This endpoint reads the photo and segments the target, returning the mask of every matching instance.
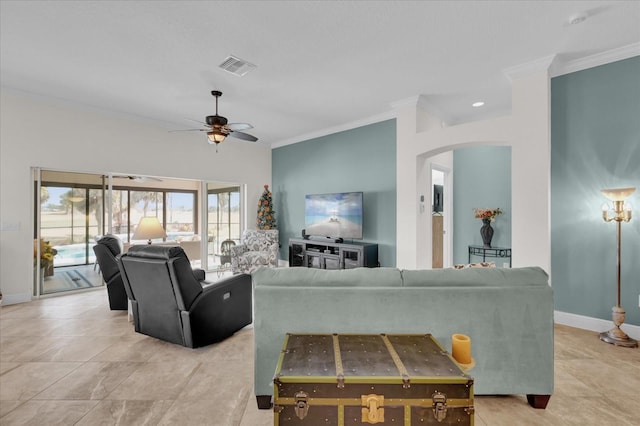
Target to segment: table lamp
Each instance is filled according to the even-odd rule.
[[[154,216],[150,217],[142,217],[136,229],[132,238],[135,240],[139,240],[148,239],[147,243],[150,244],[152,239],[161,238],[166,238],[166,233],[164,229],[160,223],[157,217]]]

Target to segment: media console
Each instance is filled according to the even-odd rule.
[[[349,243],[341,242],[337,242],[327,239],[327,241],[308,239],[289,239],[289,267],[304,267],[324,269],[347,269],[359,267],[378,267],[378,244],[354,242]]]

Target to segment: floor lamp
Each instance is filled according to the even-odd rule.
[[[607,198],[613,202],[613,209],[610,209],[609,204],[604,204],[602,208],[602,216],[605,222],[615,221],[617,228],[617,303],[612,310],[612,319],[615,327],[608,331],[600,334],[600,339],[605,342],[618,346],[627,347],[638,347],[638,342],[627,335],[620,327],[624,322],[625,318],[625,311],[621,306],[621,222],[630,222],[632,215],[631,205],[623,201],[635,191],[635,187],[627,187],[629,188],[609,189],[604,189],[601,191]]]

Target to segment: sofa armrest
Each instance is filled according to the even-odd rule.
[[[238,259],[246,252],[248,251],[248,246],[243,244],[239,244],[231,247],[230,252],[231,265],[233,273],[241,272],[240,263]]]
[[[279,243],[272,243],[268,248],[269,257],[269,261],[272,266],[277,267],[278,265],[279,247]]]
[[[230,249],[231,258],[240,256],[243,254],[248,251],[248,246],[244,244],[237,244],[239,245],[232,246]]]

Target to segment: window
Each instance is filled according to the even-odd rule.
[[[178,241],[185,238],[191,239],[198,232],[197,223],[197,191],[149,190],[115,188],[113,192],[112,209],[112,215],[113,232],[120,237],[123,241],[130,242],[135,229],[141,218],[149,216],[157,217],[161,223],[167,234],[166,241]]]
[[[95,256],[92,248],[97,237],[107,233],[108,214],[103,208],[106,191],[96,185],[76,183],[72,184],[43,181],[41,188],[40,229],[41,238],[49,242],[57,250],[54,267],[91,264],[95,262]],[[143,216],[157,216],[167,233],[167,241],[178,241],[184,238],[192,239],[197,232],[197,191],[147,190],[119,187],[112,190],[112,233],[117,235],[125,242],[131,242],[133,231]]]
[[[233,240],[234,242],[239,243],[240,237],[240,187],[232,187],[230,188],[208,189],[208,216],[207,223],[208,227],[209,255],[211,256],[220,253],[220,244],[227,239]]]
[[[195,193],[177,192],[166,192],[165,197],[166,214],[165,229],[169,240],[176,240],[180,238],[192,238],[197,232],[196,213],[197,209]]]
[[[46,241],[53,251],[53,262],[43,262],[34,257],[34,266],[40,262],[41,269],[34,268],[34,296],[84,287],[85,280],[94,286],[102,284],[93,249],[97,239],[107,233],[112,233],[120,237],[124,243],[132,243],[132,236],[142,217],[149,216],[158,217],[168,236],[153,242],[169,241],[174,242],[196,240],[208,230],[210,256],[202,257],[202,266],[216,265],[221,242],[229,238],[238,243],[240,236],[240,187],[227,184],[207,183],[208,196],[201,201],[199,196],[203,183],[197,180],[166,178],[152,178],[46,170],[34,168],[34,188],[41,190],[34,193],[35,208],[34,225],[34,254]],[[200,218],[204,201],[209,203],[209,214],[204,218]],[[84,277],[77,281],[76,272]],[[200,229],[208,224],[208,229]],[[93,275],[97,278],[96,285]]]
[[[40,237],[51,244],[57,252],[54,263],[55,267],[87,264],[95,262],[95,257],[92,249],[96,235],[99,235],[102,227],[102,189],[91,188],[90,185],[82,185],[66,186],[62,184],[50,183],[43,183],[41,189],[41,212],[40,216],[41,226]]]

